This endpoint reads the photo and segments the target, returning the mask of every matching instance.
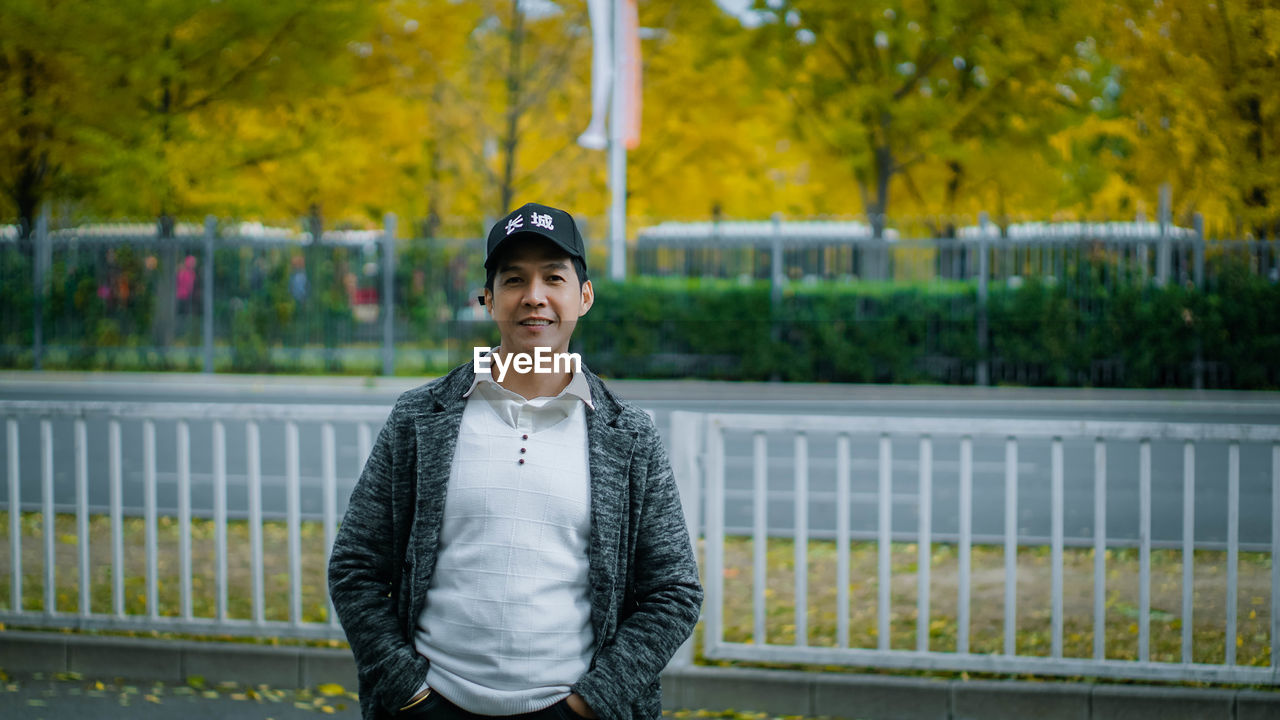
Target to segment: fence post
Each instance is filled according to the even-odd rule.
[[[781,221],[781,213],[775,212],[772,216],[772,231],[770,240],[771,246],[771,306],[775,311],[779,307],[782,295],[782,284],[785,279],[783,267],[783,254]]]
[[[781,341],[779,318],[783,289],[785,278],[783,265],[784,261],[782,239],[782,216],[780,212],[774,212],[772,218],[770,282],[770,334],[771,340],[775,345]],[[780,380],[780,376],[776,368],[771,373],[771,381],[776,382]]]
[[[987,304],[989,267],[987,229],[990,225],[989,216],[985,211],[979,214],[978,261],[977,265],[978,283],[977,331],[978,353],[978,362],[976,370],[976,386],[989,386],[988,329]]]
[[[41,370],[44,347],[43,336],[43,317],[46,275],[51,264],[51,249],[49,233],[49,203],[43,203],[41,211],[36,221],[33,254],[33,293],[34,325],[33,332],[34,370]]]
[[[1193,275],[1195,288],[1198,292],[1204,290],[1205,232],[1205,223],[1203,215],[1197,212],[1193,220],[1195,236],[1193,240]],[[1196,347],[1194,363],[1193,384],[1194,389],[1199,390],[1204,389],[1204,370],[1202,325],[1197,330]]]
[[[676,411],[671,414],[670,424],[671,440],[671,467],[676,480],[691,542],[696,556],[699,538],[702,533],[701,525],[702,509],[700,498],[703,483],[699,462],[702,451],[704,422],[702,414],[684,411]],[[670,667],[687,667],[693,664],[694,656],[694,641],[692,635],[678,649],[670,663]]]
[[[204,356],[203,373],[210,374],[214,372],[213,310],[214,302],[214,238],[216,230],[217,220],[212,214],[205,217],[204,230],[204,253],[202,309],[203,352]]]
[[[396,215],[388,211],[384,216],[384,227],[382,257],[383,284],[382,291],[383,334],[383,345],[382,354],[383,364],[382,375],[387,376],[394,375],[394,295],[395,247]]]
[[[1168,182],[1161,184],[1159,191],[1159,205],[1158,212],[1159,234],[1157,257],[1156,279],[1157,285],[1163,286],[1168,282],[1171,272],[1171,235],[1170,231],[1171,219],[1171,188]]]
[[[1141,282],[1144,287],[1149,279],[1148,257],[1149,251],[1147,243],[1143,238],[1141,228],[1136,228],[1136,248],[1135,252],[1136,260],[1139,266]],[[1144,211],[1138,210],[1135,216],[1135,224],[1140,225],[1146,222],[1146,216]]]
[[[1204,289],[1205,255],[1205,223],[1203,215],[1197,212],[1194,217],[1194,225],[1195,235],[1193,248],[1194,260],[1194,282],[1197,289]]]

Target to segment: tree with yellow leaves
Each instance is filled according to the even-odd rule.
[[[103,10],[101,4],[56,3],[39,0],[11,0],[0,16],[0,105],[0,194],[20,222],[23,245],[32,231],[41,203],[56,196],[66,197],[86,193],[86,164],[82,158],[91,135],[86,130],[95,122],[94,112],[104,110],[101,84],[98,43],[105,41],[100,21]]]
[[[1160,2],[1120,0],[1106,4],[1106,25],[1112,28],[1105,51],[1115,58],[1121,71],[1120,122],[1113,136],[1122,138],[1127,149],[1119,169],[1129,180],[1136,194],[1150,198],[1162,182],[1172,185],[1176,214],[1186,223],[1197,210],[1221,219],[1236,218],[1262,236],[1280,221],[1280,87],[1280,3],[1270,0],[1165,0]]]
[[[200,200],[221,178],[254,159],[252,150],[220,131],[219,118],[245,111],[283,105],[291,98],[306,97],[341,78],[347,43],[360,33],[369,16],[361,3],[342,0],[280,5],[234,0],[210,3],[199,0],[124,0],[102,18],[115,38],[98,71],[116,111],[100,119],[95,128],[99,153],[107,159],[98,180],[96,198],[114,213],[135,212],[160,218],[160,237],[172,237],[173,217],[211,209]],[[176,249],[170,243],[162,247],[152,324],[158,344],[167,345],[173,341]]]
[[[971,179],[967,168],[975,152],[988,152],[993,145],[1007,151],[1021,142],[1043,140],[1065,114],[1078,110],[1081,60],[1071,49],[1085,39],[1082,22],[1065,0],[1046,3],[1023,0],[899,0],[875,5],[824,0],[762,0],[754,6],[762,22],[756,33],[756,59],[762,75],[784,92],[795,108],[795,131],[812,142],[815,151],[845,165],[859,184],[862,206],[877,233],[884,227],[894,180],[901,177],[905,188],[922,207],[954,206],[962,186]],[[945,163],[946,173],[933,173],[945,188],[943,196],[915,185],[910,170]]]

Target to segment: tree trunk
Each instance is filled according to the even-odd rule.
[[[20,123],[18,128],[19,148],[17,163],[17,175],[10,193],[18,212],[19,222],[19,249],[29,257],[33,251],[32,240],[48,171],[48,153],[37,147],[42,135],[47,139],[51,132],[47,127],[40,127],[32,117],[34,104],[39,88],[40,65],[30,52],[24,50],[19,54],[18,63],[21,80]]]
[[[170,193],[166,189],[158,220],[159,256],[159,274],[153,301],[152,334],[155,344],[162,348],[172,347],[175,337],[175,298],[177,263],[177,252],[175,234],[175,218],[169,214],[172,210]],[[162,123],[161,166],[166,166],[165,149],[171,133],[170,124],[172,108],[172,79],[166,75],[161,80],[162,93],[160,110]],[[172,48],[172,35],[166,35],[163,43],[166,52]]]
[[[891,275],[889,251],[884,242],[884,233],[886,228],[890,181],[895,170],[893,154],[889,139],[891,117],[888,111],[882,111],[879,116],[876,131],[872,135],[876,143],[873,151],[875,179],[875,199],[868,211],[874,239],[872,254],[874,262],[870,263],[871,277],[878,280],[888,280]]]
[[[433,132],[424,140],[428,164],[428,177],[424,188],[425,204],[425,215],[419,226],[419,237],[431,239],[435,237],[439,229],[440,219],[439,197],[442,177],[441,166],[442,161],[440,143]],[[429,108],[434,112],[438,112],[443,103],[444,82],[438,81],[433,84]]]
[[[308,288],[307,299],[311,297],[311,287],[319,277],[320,256],[324,227],[322,208],[317,202],[309,205],[307,222],[307,229],[311,236],[311,241],[304,250],[304,272],[307,279]]]
[[[956,235],[956,226],[955,222],[956,212],[956,204],[958,197],[958,192],[963,179],[964,171],[963,165],[955,160],[950,160],[947,164],[951,173],[946,186],[946,205],[948,216],[942,230],[942,236],[954,239]]]
[[[1248,151],[1259,167],[1265,163],[1264,127],[1261,98],[1255,94],[1251,94],[1238,105],[1243,119],[1248,123],[1249,129],[1246,142]],[[1269,215],[1269,199],[1267,189],[1263,184],[1254,184],[1245,190],[1243,200],[1245,207],[1249,209],[1249,221],[1254,227],[1255,236],[1261,239],[1267,237],[1267,226],[1272,219]]]
[[[519,122],[523,109],[523,100],[522,51],[524,39],[524,16],[518,0],[512,0],[512,21],[509,33],[508,63],[506,75],[507,101],[505,134],[500,143],[503,151],[503,172],[501,177],[499,217],[511,211],[514,198],[514,181],[516,170],[516,155],[520,141]]]
[[[877,119],[877,124],[871,135],[875,143],[873,150],[875,179],[875,200],[868,209],[869,219],[875,239],[882,239],[886,223],[890,180],[895,171],[893,154],[889,139],[889,135],[892,119],[888,111],[882,111]]]

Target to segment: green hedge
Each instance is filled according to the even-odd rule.
[[[786,291],[778,308],[772,308],[768,283],[741,284],[730,281],[643,279],[620,284],[598,283],[596,305],[582,321],[576,336],[576,349],[587,357],[592,366],[609,375],[636,377],[703,377],[716,379],[869,382],[905,382],[964,381],[963,363],[972,363],[976,294],[965,285],[911,286],[865,283],[854,285],[796,285]]]
[[[1280,286],[1237,266],[1218,275],[1211,291],[1119,281],[1114,289],[1095,278],[1068,277],[1062,284],[1029,281],[1020,287],[993,287],[988,296],[986,350],[978,343],[978,301],[972,282],[909,283],[877,282],[791,284],[775,307],[767,282],[640,277],[621,284],[596,280],[597,304],[583,320],[573,343],[595,370],[614,377],[689,378],[877,383],[975,383],[983,357],[992,383],[1049,386],[1186,387],[1280,389]],[[310,299],[297,304],[287,289],[291,252],[226,248],[215,253],[215,332],[225,359],[218,367],[235,371],[352,371],[342,359],[346,350],[363,347],[376,355],[381,324],[359,324],[352,316],[341,277],[367,260],[343,248],[309,258]],[[145,268],[145,251],[117,248],[110,276],[98,276],[89,263],[69,264],[55,257],[45,309],[45,343],[62,347],[61,359],[48,358],[47,367],[166,369],[199,369],[199,317],[187,316],[171,349],[159,352],[150,327],[154,273]],[[453,314],[480,282],[459,272],[473,265],[464,246],[423,245],[412,249],[398,266],[396,301],[401,346],[422,352],[448,347],[450,361],[465,361],[473,344],[497,341],[491,324],[454,321]],[[8,251],[0,257],[0,366],[31,367],[33,339],[29,257]],[[114,287],[123,277],[132,289],[129,303],[99,297],[104,282]],[[444,366],[415,369],[430,375]]]
[[[717,379],[913,383],[974,383],[981,354],[977,334],[978,303],[975,287],[968,283],[929,284],[873,283],[798,285],[788,290],[773,309],[767,283],[644,279],[621,284],[597,282],[597,303],[579,327],[574,346],[600,371],[617,377],[701,377]],[[1083,295],[1063,286],[1032,281],[1017,288],[992,288],[988,301],[988,358],[992,382],[1055,386],[1193,387],[1201,361],[1200,381],[1207,387],[1274,390],[1280,383],[1280,286],[1242,273],[1208,294],[1181,286],[1096,288]]]

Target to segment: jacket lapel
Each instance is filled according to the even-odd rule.
[[[415,419],[417,440],[416,497],[408,554],[410,586],[408,596],[411,601],[408,621],[416,624],[435,564],[448,482],[466,399],[462,396],[473,380],[471,364],[465,364],[449,374],[430,394],[423,410]]]
[[[628,515],[630,465],[637,435],[634,431],[617,426],[620,407],[598,378],[585,369],[595,409],[587,408],[587,426],[591,491],[591,526],[588,552],[591,617],[597,645],[604,641],[613,604],[622,531]]]

